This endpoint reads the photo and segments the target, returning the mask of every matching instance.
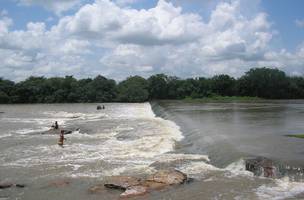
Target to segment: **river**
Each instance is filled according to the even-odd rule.
[[[157,102],[133,104],[113,103],[104,104],[107,109],[101,110],[96,110],[97,104],[70,104],[0,105],[0,182],[10,182],[26,184],[25,188],[13,188],[5,190],[0,190],[0,199],[117,199],[121,192],[105,190],[102,194],[89,194],[87,191],[90,186],[102,183],[105,177],[119,175],[129,175],[143,177],[154,172],[160,168],[173,167],[185,173],[190,177],[195,178],[194,182],[163,191],[154,192],[138,199],[289,199],[297,199],[304,198],[303,168],[304,162],[303,140],[295,138],[286,137],[287,134],[304,134],[304,101],[263,101],[256,103],[200,103],[176,101],[161,101]],[[254,176],[251,172],[245,171],[245,158],[262,156],[272,160],[276,163],[278,175],[274,179]],[[72,134],[68,135],[63,148],[57,145],[58,135],[41,134],[48,130],[54,121],[58,121],[60,127],[69,130],[73,130]],[[60,188],[52,187],[49,183],[66,178],[72,182],[69,186]]]

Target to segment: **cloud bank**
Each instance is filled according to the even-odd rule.
[[[43,22],[37,23],[29,22],[25,30],[10,30],[13,22],[7,15],[0,16],[0,57],[1,61],[0,74],[5,77],[15,80],[21,80],[28,76],[33,75],[55,76],[72,75],[79,77],[95,76],[100,74],[120,80],[127,76],[136,74],[146,76],[157,73],[165,73],[182,77],[211,76],[216,74],[225,73],[236,77],[241,75],[250,68],[266,66],[271,67],[277,67],[291,74],[298,75],[303,74],[304,54],[304,43],[299,46],[296,52],[289,52],[283,49],[272,49],[271,40],[278,34],[273,28],[268,18],[267,13],[256,11],[249,13],[244,10],[244,1],[236,0],[229,2],[219,2],[211,12],[208,20],[196,13],[185,12],[182,7],[164,0],[159,0],[155,7],[148,9],[135,9],[125,5],[134,1],[121,1],[97,0],[93,3],[83,5],[72,15],[60,17],[57,24],[48,29]],[[68,5],[75,6],[78,0],[64,0]],[[20,0],[24,3],[43,3],[38,0]]]

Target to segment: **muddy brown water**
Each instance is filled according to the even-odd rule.
[[[121,191],[110,190],[106,189],[96,194],[91,194],[87,191],[92,185],[102,184],[105,177],[116,175],[127,175],[143,177],[155,172],[159,168],[172,167],[181,171],[196,179],[192,183],[152,192],[147,195],[136,199],[298,199],[302,199],[304,190],[303,174],[304,152],[303,148],[304,140],[285,137],[286,134],[299,134],[304,133],[304,101],[268,101],[252,103],[187,103],[179,101],[162,101],[157,102],[138,104],[105,104],[106,110],[96,110],[97,104],[7,105],[0,105],[0,137],[0,182],[10,182],[26,184],[27,188],[13,188],[0,191],[0,199],[113,199],[118,199]],[[263,156],[275,161],[281,169],[284,176],[274,179],[255,177],[249,172],[245,171],[244,159],[253,156]],[[59,127],[74,131],[68,136],[63,149],[57,145],[58,135],[41,134],[48,130],[55,120],[59,122]],[[62,187],[50,187],[50,182],[69,179],[70,184]]]

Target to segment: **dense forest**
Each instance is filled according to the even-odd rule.
[[[201,98],[217,96],[239,96],[258,97],[268,99],[304,99],[304,77],[293,77],[287,76],[284,72],[277,69],[267,68],[253,68],[247,72],[241,77],[236,79],[227,75],[219,75],[209,78],[200,77],[196,78],[181,79],[177,77],[160,74],[154,75],[146,79],[139,76],[132,76],[121,82],[117,83],[113,80],[99,75],[93,79],[90,78],[77,80],[72,76],[47,78],[43,77],[31,77],[18,83],[0,78],[0,103],[69,103],[96,102],[140,102],[157,99],[170,99]]]

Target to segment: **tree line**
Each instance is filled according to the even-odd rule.
[[[287,76],[284,72],[277,69],[269,68],[253,68],[237,79],[225,74],[214,76],[210,78],[203,77],[183,79],[173,76],[168,76],[164,74],[159,74],[153,75],[147,79],[139,76],[131,76],[118,83],[114,80],[99,75],[96,77],[77,80],[72,76],[47,78],[43,77],[30,77],[18,83],[0,78],[0,103],[79,103],[102,102],[142,102],[150,100],[165,99],[170,99],[201,98],[217,96],[239,96],[258,97],[268,99],[304,99],[304,78],[297,76]]]

